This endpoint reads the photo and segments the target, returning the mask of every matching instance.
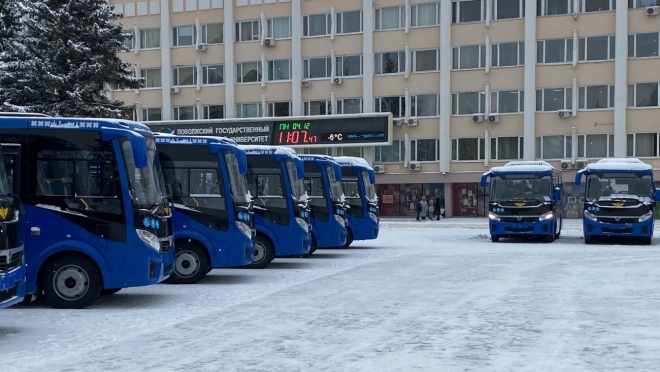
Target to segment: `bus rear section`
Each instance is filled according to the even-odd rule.
[[[247,153],[248,170],[247,175],[248,189],[253,199],[254,225],[256,232],[254,243],[254,257],[248,268],[264,268],[276,257],[298,257],[307,253],[311,245],[311,227],[309,201],[308,195],[304,191],[303,183],[304,173],[303,163],[293,150],[289,148],[273,146],[238,146]]]
[[[225,138],[211,137],[156,135],[157,150],[164,176],[166,193],[174,204],[173,222],[176,252],[174,273],[166,282],[178,284],[193,284],[199,282],[211,269],[244,266],[251,263],[254,248],[252,240],[253,224],[253,213],[247,190],[245,175],[247,171],[247,159],[244,151],[239,148],[234,141]]]
[[[355,157],[334,157],[335,161],[340,164],[342,173],[342,186],[348,209],[347,210],[348,223],[346,244],[344,244],[344,248],[349,247],[354,240],[370,240],[377,239],[379,231],[379,213],[378,200],[375,190],[375,174],[373,170],[364,159]]]
[[[598,161],[577,172],[575,180],[575,185],[580,185],[585,179],[585,201],[583,205],[583,230],[585,243],[590,244],[600,237],[633,237],[641,239],[644,244],[651,244],[654,227],[654,217],[655,203],[660,200],[660,190],[654,188],[653,171],[652,166],[634,158],[611,158]]]
[[[331,157],[323,155],[299,155],[304,164],[305,172],[304,184],[306,191],[310,198],[311,219],[312,227],[312,243],[308,255],[310,255],[318,248],[342,247],[346,243],[347,233],[346,207],[341,184],[341,167]]]
[[[23,300],[25,293],[25,278],[26,268],[23,241],[20,231],[19,221],[21,216],[22,208],[20,200],[12,191],[5,165],[5,158],[0,150],[0,309],[8,307]]]
[[[494,167],[489,171],[483,174],[481,178],[481,187],[486,187],[490,179],[489,220],[489,228],[492,242],[498,242],[500,238],[529,237],[544,237],[550,243],[560,236],[563,221],[562,216],[561,171],[544,161],[529,161],[525,162],[515,161],[500,167]]]
[[[10,144],[2,146],[13,174],[11,187],[19,192],[25,211],[25,217],[21,221],[28,267],[26,293],[32,299],[43,294],[52,306],[58,308],[83,308],[94,302],[100,294],[112,294],[123,288],[155,284],[167,278],[173,270],[174,253],[170,206],[164,198],[162,176],[151,131],[144,125],[128,121],[105,119],[53,118],[36,116],[32,117],[0,117],[0,141]]]

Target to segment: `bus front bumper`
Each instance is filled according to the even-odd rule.
[[[542,221],[513,223],[515,222],[503,222],[492,219],[491,218],[489,223],[491,235],[502,237],[520,237],[527,236],[550,235],[554,233],[553,228],[556,219],[550,219]]]
[[[620,236],[643,237],[652,237],[653,233],[653,217],[643,222],[631,223],[607,223],[594,221],[585,217],[583,220],[583,230],[585,235],[596,236]]]
[[[22,301],[25,295],[25,274],[26,272],[24,264],[7,273],[0,274],[0,309],[8,307]]]

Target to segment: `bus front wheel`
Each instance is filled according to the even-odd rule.
[[[181,242],[176,245],[175,267],[174,271],[166,281],[168,284],[195,284],[205,277],[209,271],[210,264],[204,249],[196,244],[189,242]]]
[[[499,236],[495,235],[491,235],[491,241],[495,243],[499,242]]]
[[[317,248],[316,241],[315,237],[312,234],[311,239],[310,247],[308,251],[308,252],[300,256],[302,258],[308,258],[314,253]]]
[[[249,265],[245,267],[252,269],[261,269],[267,267],[274,258],[275,254],[273,246],[271,242],[267,238],[262,235],[257,235],[254,241],[254,253],[252,261]]]
[[[343,248],[347,248],[352,244],[353,240],[353,234],[350,228],[347,228],[347,235],[345,244],[341,247]]]
[[[77,255],[65,255],[55,259],[48,264],[42,277],[42,285],[47,299],[51,306],[55,308],[66,309],[80,309],[85,308],[92,304],[99,297],[102,288],[100,273],[94,264],[84,257]]]

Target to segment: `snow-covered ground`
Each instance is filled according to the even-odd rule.
[[[569,221],[560,239],[553,243],[509,241],[490,243],[486,219],[449,219],[441,221],[382,220],[380,239],[370,242],[357,242],[348,250],[318,250],[310,259],[277,259],[265,270],[214,270],[201,284],[189,286],[159,285],[125,290],[101,299],[87,310],[54,310],[42,305],[0,310],[0,372],[55,371],[302,371],[309,372],[332,371],[659,371],[660,363],[660,238],[651,246],[623,245],[583,245],[580,221]]]

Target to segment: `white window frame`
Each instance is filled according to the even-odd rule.
[[[659,133],[655,132],[637,132],[633,133],[627,133],[627,144],[632,146],[627,146],[627,156],[639,158],[656,158],[660,157],[660,149],[658,148],[660,145],[660,141],[658,138]],[[656,155],[652,156],[638,155],[637,152],[637,136],[641,134],[651,134],[655,136],[656,147],[654,150]],[[632,145],[630,143],[632,137]]]
[[[420,94],[411,96],[411,117],[426,118],[438,117],[440,113],[440,105],[439,94],[429,93],[431,94]],[[436,100],[436,110],[435,114],[431,115],[419,115],[418,109],[419,107],[417,103],[417,98],[420,96],[435,96]]]
[[[195,46],[197,40],[195,39],[197,38],[196,31],[196,26],[194,25],[184,25],[180,26],[176,26],[171,28],[172,36],[172,46],[175,47],[186,47]],[[192,28],[192,43],[190,44],[179,45],[179,33],[181,32],[178,30],[183,28]]]
[[[573,13],[572,2],[571,0],[567,1],[567,6],[566,13],[550,14],[551,15],[546,14],[546,12],[547,4],[548,0],[541,0],[541,7],[537,8],[537,16],[543,17],[548,16],[554,16],[567,15]]]
[[[222,107],[222,118],[213,118],[216,119],[221,119],[225,118],[225,105],[223,104],[216,104],[214,105],[204,105],[202,108],[203,114],[202,119],[206,120],[211,118],[210,117],[210,108],[219,106]],[[199,117],[198,113],[196,112],[195,113],[195,118]],[[195,112],[197,109],[195,106]]]
[[[439,161],[439,140],[434,138],[422,138],[418,139],[410,139],[410,160],[413,161],[423,163],[433,163]],[[417,143],[420,141],[426,141],[429,140],[435,140],[435,149],[434,160],[417,160],[417,150],[418,148]]]
[[[261,34],[262,30],[261,29],[260,20],[245,20],[241,21],[235,21],[235,43],[244,42],[257,42],[261,40]],[[242,29],[242,25],[246,23],[250,23],[252,31],[252,36],[250,40],[243,40]],[[257,30],[256,35],[254,32],[255,28]],[[256,23],[256,28],[254,27]]]
[[[643,0],[634,0],[632,5],[631,7],[629,3],[628,9],[644,9],[648,7],[648,5],[639,5],[639,2]],[[656,0],[655,6],[660,6],[660,1]],[[651,6],[653,6],[652,4]]]
[[[393,51],[391,52],[383,52],[374,54],[374,64],[375,62],[374,71],[374,75],[388,75],[405,74],[405,63],[406,55],[404,51]],[[397,59],[398,59],[397,67],[399,72],[392,72],[386,73],[382,72],[383,58],[383,54],[391,54],[394,53],[398,53]]]
[[[545,90],[554,90],[563,89],[564,104],[563,108],[558,109],[561,110],[572,110],[572,96],[573,92],[571,87],[550,87],[548,88],[540,88],[536,89],[536,112],[540,113],[549,112],[559,112],[555,110],[553,111],[549,111],[545,109]],[[538,94],[539,90],[541,93],[541,98],[542,106],[540,111],[538,108]]]
[[[132,36],[127,37],[123,42],[122,44],[127,47],[129,48],[126,52],[135,50],[135,44],[136,38],[135,40],[134,30],[130,29],[132,30],[122,30],[123,35],[124,34],[129,34]],[[130,46],[126,44],[128,43],[126,42],[130,42]]]
[[[345,101],[350,100],[358,100],[360,104],[360,108],[359,113],[363,113],[363,99],[361,98],[345,98],[343,99],[339,99],[336,101],[337,105],[337,114],[346,114],[345,112],[344,105]]]
[[[536,63],[538,64],[553,65],[573,63],[573,38],[560,38],[558,39],[551,39],[537,40],[537,52]],[[564,44],[565,56],[564,61],[556,62],[546,62],[547,52],[545,46],[547,41],[554,41],[557,40],[563,40]],[[538,55],[541,43],[543,45],[542,49],[543,53],[543,60],[541,61],[538,60],[539,55]]]
[[[338,12],[336,15],[336,22],[337,26],[336,33],[339,34],[343,35],[358,34],[363,32],[363,14],[362,10],[356,10],[352,11]],[[357,12],[361,13],[360,14],[360,28],[359,26],[360,31],[356,32],[343,32],[343,23],[344,19],[343,14],[346,13],[350,13]]]
[[[419,73],[435,72],[439,71],[440,66],[439,65],[439,49],[426,49],[422,50],[416,50],[411,53],[412,63],[411,68],[412,72]],[[436,57],[436,65],[435,69],[431,70],[424,70],[418,71],[417,68],[417,53],[422,52],[428,52],[430,51],[435,51]]]
[[[461,9],[461,3],[471,1],[473,0],[452,0],[452,23],[470,23],[483,22],[485,21],[486,11],[485,6],[486,8],[486,0],[481,0],[480,8],[481,12],[480,20],[476,21],[468,21],[462,22],[460,21]],[[456,11],[453,10],[454,4],[456,4]]]
[[[650,32],[644,32],[633,34],[628,34],[628,59],[645,59],[656,58],[660,57],[660,33],[658,36],[658,52],[657,50],[658,55],[652,56],[637,57],[637,39],[638,35],[642,34],[649,34],[654,33],[658,34],[658,32]],[[632,54],[631,56],[630,49],[632,47]]]
[[[637,106],[637,84],[659,84],[655,82],[641,82],[639,83],[632,83],[628,84],[628,95],[627,93],[628,100],[627,107],[630,108],[642,109],[655,108],[660,106],[660,96],[658,99],[659,103],[654,106]],[[658,92],[660,92],[660,85],[658,88]]]
[[[329,100],[310,100],[306,101],[303,101],[303,115],[306,116],[317,116],[330,115],[332,114],[331,105],[331,101]],[[311,106],[312,102],[324,102],[325,104],[325,109],[326,113],[324,114],[320,114],[316,115],[311,113]]]
[[[600,35],[598,36],[593,36],[580,38],[578,44],[578,62],[598,62],[603,61],[614,60],[614,50],[613,50],[615,35]],[[594,59],[592,60],[588,59],[588,55],[589,39],[598,38],[607,36],[607,59]],[[582,52],[581,46],[584,45],[584,55]]]
[[[493,20],[507,20],[524,18],[524,5],[523,5],[525,0],[516,0],[518,1],[519,11],[519,16],[517,17],[500,19],[498,16],[498,1],[503,1],[501,0],[492,0],[492,8]]]
[[[336,66],[335,70],[336,72],[336,76],[342,77],[346,78],[359,77],[363,76],[363,67],[364,69],[363,63],[364,63],[362,54],[351,54],[353,55],[348,55],[336,56],[336,62],[335,60]],[[343,61],[345,57],[359,57],[360,59],[360,73],[357,75],[344,75],[343,66]],[[340,62],[341,59],[341,64]]]
[[[320,57],[312,57],[303,59],[303,79],[308,80],[314,80],[327,79],[331,78],[331,67],[330,63],[332,63],[331,57],[326,57],[322,56]],[[322,77],[309,77],[311,72],[310,63],[311,60],[315,60],[318,59],[325,59],[326,66],[325,71],[328,76]]]
[[[452,93],[452,116],[471,116],[477,114],[485,114],[485,92],[481,91],[479,92],[456,92]],[[460,98],[460,94],[464,94],[466,93],[479,93],[478,112],[466,114],[459,114]]]
[[[302,30],[303,32],[302,37],[306,38],[321,37],[325,37],[331,35],[332,31],[332,19],[330,13],[317,13],[315,14],[310,14],[303,16]],[[314,35],[310,35],[310,17],[318,17],[321,16],[325,16],[325,20],[326,24],[325,26],[326,32],[325,34]],[[307,25],[307,27],[304,26]]]
[[[596,85],[582,86],[578,87],[578,111],[593,111],[612,110],[614,107],[614,84],[598,84]],[[588,92],[586,89],[597,86],[608,86],[607,108],[588,108],[587,105],[588,100],[587,95]]]
[[[268,117],[275,117],[274,112],[275,114],[275,106],[276,104],[280,104],[287,103],[289,107],[288,112],[289,110],[289,115],[286,116],[291,116],[292,108],[292,102],[290,101],[278,101],[276,102],[269,102],[267,103],[268,109]]]
[[[473,70],[484,69],[486,64],[485,57],[486,50],[485,49],[485,44],[480,44],[476,45],[468,45],[453,47],[452,50],[452,70]],[[461,67],[462,63],[461,62],[461,56],[460,49],[469,47],[473,48],[475,47],[479,47],[479,66],[475,67],[465,68]]]
[[[440,2],[428,2],[430,3],[411,4],[411,14],[410,27],[413,28],[436,27],[440,24]],[[429,25],[423,25],[421,26],[417,24],[419,20],[419,6],[422,5],[431,5],[429,4],[435,5],[436,20],[435,24]],[[414,21],[417,20],[417,22]]]
[[[539,136],[535,137],[536,151],[535,158],[545,160],[561,160],[571,158],[571,150],[572,152],[571,144],[568,142],[572,141],[572,137],[569,135],[547,135],[545,136]],[[551,158],[547,158],[543,157],[543,147],[545,137],[563,137],[563,147],[564,147],[562,152],[563,156],[559,157]]]
[[[236,74],[235,78],[236,84],[256,84],[261,82],[263,78],[263,66],[261,65],[261,61],[248,61],[244,62],[240,62],[236,63]],[[257,81],[253,82],[243,82],[243,65],[247,64],[251,64],[253,63],[257,63],[257,70],[258,76]],[[239,76],[241,77],[241,81],[239,81]],[[240,69],[240,74],[238,73]],[[226,82],[226,76],[225,79]]]
[[[196,107],[194,106],[175,106],[172,108],[173,112],[173,116],[174,120],[195,120],[196,118]],[[191,119],[180,119],[181,112],[181,109],[191,109],[193,118]]]
[[[605,10],[593,11],[586,11],[586,6],[587,0],[579,0],[581,1],[580,6],[580,11],[583,13],[606,12],[604,11],[614,11],[615,3],[616,5],[616,0],[609,0],[609,9]]]
[[[452,146],[451,153],[451,162],[482,162],[485,158],[486,153],[485,138],[481,137],[461,137],[459,138],[451,138],[451,145]],[[465,139],[477,140],[477,159],[463,160],[459,159],[460,149],[460,140],[467,140]],[[453,150],[455,145],[455,151]]]
[[[140,76],[145,79],[145,83],[143,87],[140,88],[143,89],[157,89],[162,88],[162,70],[159,66],[154,68],[148,68],[140,69]],[[150,73],[159,75],[161,78],[161,84],[157,86],[147,86],[147,82],[148,80],[147,78]]]
[[[406,14],[404,6],[391,6],[389,7],[384,7],[375,9],[374,27],[376,31],[384,31],[402,29],[405,27],[405,14]],[[392,28],[382,29],[382,13],[383,9],[391,9],[394,8],[399,8],[399,15],[398,20],[399,24],[398,27]]]
[[[211,45],[215,45],[224,44],[224,37],[225,39],[224,30],[224,23],[222,22],[213,22],[215,23],[202,24],[202,41],[203,43]],[[209,42],[208,37],[208,26],[210,25],[220,25],[220,27],[223,31],[222,32],[222,39],[221,41],[217,43],[213,43]]]
[[[491,45],[491,68],[501,68],[523,66],[524,64],[524,42],[505,42]],[[517,49],[517,64],[515,65],[500,66],[500,62],[502,54],[501,46],[505,44],[518,44]]]
[[[380,97],[375,97],[375,112],[391,112],[389,111],[381,111],[381,107],[382,99],[387,98],[399,98],[399,105],[400,111],[398,115],[398,117],[396,113],[391,113],[393,114],[393,118],[404,118],[405,116],[405,96],[384,96]]]
[[[161,47],[160,28],[149,28],[145,29],[141,29],[139,30],[140,34],[140,49],[143,50],[153,50],[160,49]],[[154,47],[146,47],[144,44],[147,39],[146,34],[146,33],[150,31],[157,32],[158,34],[158,46]]]
[[[150,110],[158,110],[161,118],[159,121],[162,121],[162,112],[162,108],[158,107],[159,108],[142,108],[142,121],[149,121],[148,119],[150,114]]]
[[[524,142],[523,137],[519,136],[501,136],[499,137],[491,137],[490,140],[491,142],[490,147],[491,153],[488,160],[497,161],[502,161],[523,160],[523,148]],[[517,158],[512,159],[504,158],[499,158],[499,138],[518,138],[518,143],[516,147],[517,149]]]
[[[173,77],[173,81],[172,85],[178,87],[186,87],[195,86],[197,81],[197,68],[194,66],[173,66],[172,69]],[[180,76],[179,70],[184,69],[192,69],[193,73],[193,80],[191,84],[187,85],[181,85],[179,84]]]
[[[513,115],[517,114],[524,113],[524,90],[518,90],[512,89],[514,90],[505,90],[491,91],[490,102],[490,109],[491,113],[496,113],[499,115]],[[499,112],[500,94],[504,93],[508,93],[511,92],[518,92],[518,112]]]
[[[203,75],[202,84],[206,86],[207,85],[223,85],[226,83],[226,79],[225,72],[224,64],[217,64],[215,65],[206,65],[202,66],[202,73]],[[221,83],[208,83],[209,79],[208,73],[209,69],[209,67],[216,67],[219,66],[222,68],[222,76],[223,82]],[[206,83],[204,82],[206,79]]]
[[[245,106],[252,105],[256,105],[257,109],[258,109],[258,113],[255,117],[262,117],[263,115],[263,108],[261,103],[257,103],[251,102],[253,103],[240,103],[236,104],[236,108],[237,118],[249,118],[243,116],[243,107]]]
[[[267,61],[268,71],[268,81],[291,81],[292,77],[292,60],[290,59],[283,59],[281,60],[271,60]],[[274,79],[273,73],[276,61],[277,62],[281,62],[284,61],[288,62],[288,78],[286,79]]]
[[[376,163],[387,164],[392,164],[403,163],[405,156],[405,145],[404,140],[400,139],[393,139],[392,145],[388,146],[376,146],[375,151],[374,158]],[[386,161],[382,160],[382,147],[391,147],[396,145],[398,148],[398,160],[394,161]]]
[[[278,17],[267,19],[267,28],[268,38],[271,38],[279,40],[283,40],[292,39],[292,20],[291,16],[287,16],[285,17]],[[274,20],[278,20],[276,19],[288,19],[288,25],[289,27],[288,32],[289,36],[287,37],[275,37],[274,34]]]

